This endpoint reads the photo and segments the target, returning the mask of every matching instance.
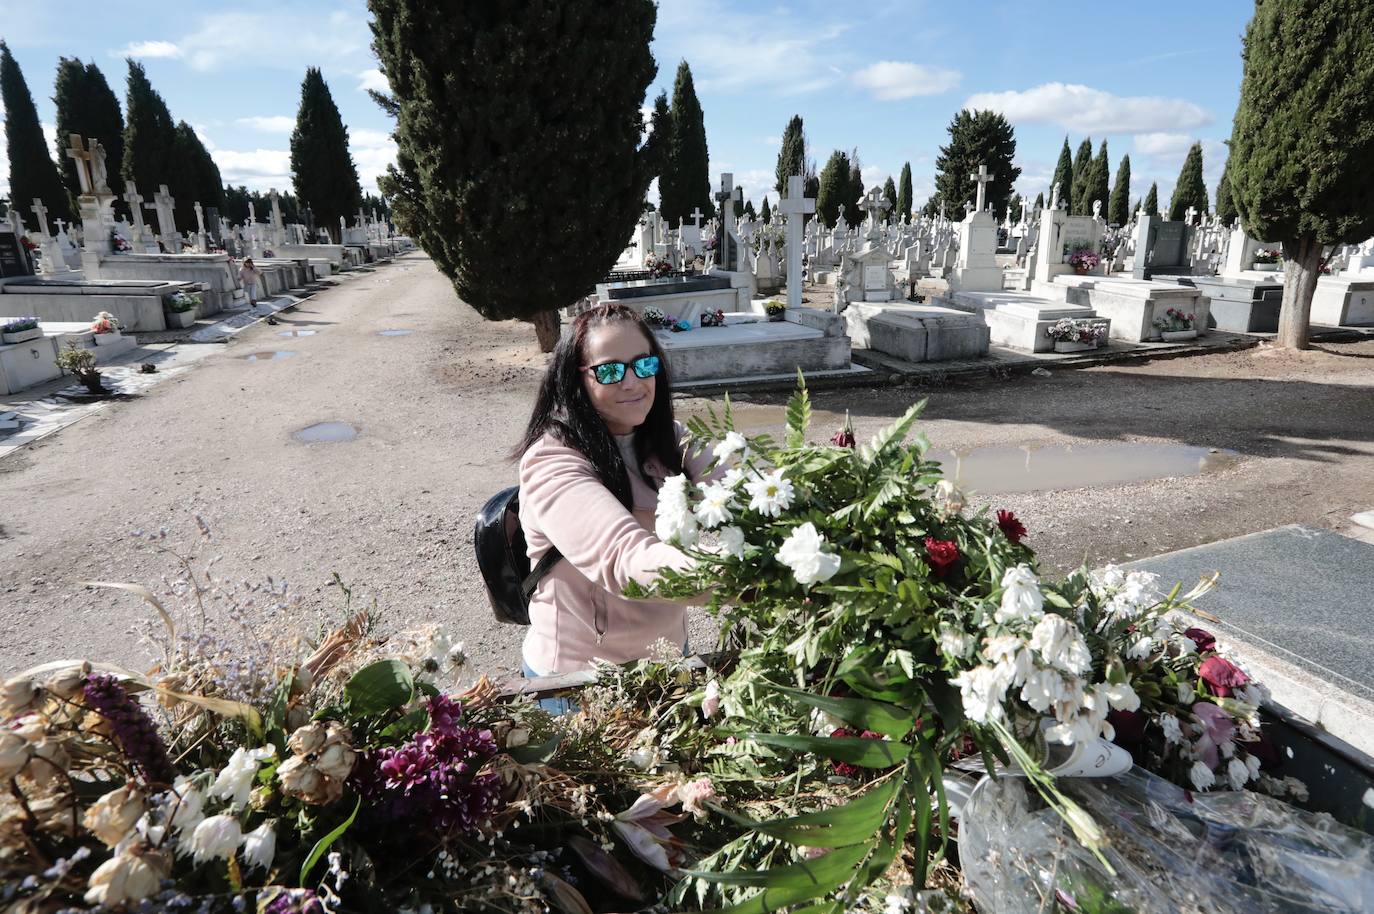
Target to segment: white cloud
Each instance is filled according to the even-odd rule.
[[[385,93],[390,93],[390,86],[385,76],[379,68],[373,68],[356,74],[359,81],[357,87],[359,91],[372,90]],[[648,109],[651,113],[653,109]]]
[[[269,14],[236,11],[218,12],[202,16],[196,30],[178,40],[182,55],[192,69],[203,72],[216,70],[226,66],[267,66],[299,72],[305,63],[317,60],[332,62],[336,68],[360,66],[369,54],[370,36],[365,20],[351,16],[322,18],[307,9],[295,9],[289,4],[281,4]]]
[[[114,56],[123,57],[146,58],[180,58],[183,54],[183,50],[175,43],[162,40],[150,40],[130,43],[120,50],[112,52]]]
[[[283,115],[273,116],[256,116],[237,118],[236,123],[243,126],[263,132],[274,133],[290,133],[294,129],[296,120],[294,117]]]
[[[213,152],[217,147],[210,138],[208,134],[208,129],[206,125],[202,123],[195,123],[191,125],[194,133],[208,151]]]
[[[877,99],[886,101],[941,94],[955,88],[962,78],[958,71],[931,67],[909,62],[882,61],[873,64],[855,73],[852,78],[856,85],[870,91]]]
[[[50,157],[54,156],[56,152],[57,134],[56,124],[41,121],[40,125]]]
[[[1183,133],[1155,132],[1135,135],[1133,143],[1136,151],[1146,156],[1180,156],[1186,153],[1195,140],[1191,135]]]
[[[1185,100],[1151,96],[1121,97],[1082,84],[1045,83],[1029,90],[974,94],[964,104],[965,109],[997,110],[1015,122],[1056,124],[1070,130],[1105,133],[1150,133],[1202,126],[1212,121],[1212,115],[1201,107]]]
[[[780,147],[783,139],[779,136],[770,136],[763,139],[763,143],[766,145],[776,147]]]
[[[365,192],[377,193],[377,176],[385,173],[387,166],[396,163],[397,147],[395,142],[387,131],[368,129],[350,129],[350,148],[362,187]]]
[[[245,185],[251,189],[265,191],[273,187],[283,191],[292,187],[289,151],[259,148],[252,150],[213,150],[212,157],[220,169],[222,178],[226,184]]]

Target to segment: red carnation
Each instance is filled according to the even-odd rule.
[[[1203,629],[1194,627],[1190,627],[1184,631],[1185,636],[1194,642],[1199,652],[1207,652],[1215,650],[1215,637],[1209,632]]]
[[[1019,544],[1021,540],[1027,533],[1027,529],[1011,511],[999,509],[997,513],[997,522],[999,527],[1008,540],[1014,544]]]
[[[1243,686],[1249,681],[1248,676],[1234,664],[1218,656],[1214,655],[1204,660],[1199,668],[1199,676],[1212,690],[1217,697],[1231,697],[1233,689]]]
[[[926,537],[924,542],[927,552],[927,561],[937,577],[944,577],[950,568],[959,561],[960,555],[956,543],[952,541],[937,540],[933,537]]]
[[[853,738],[857,736],[864,739],[882,739],[882,735],[869,729],[857,734],[845,728],[837,728],[829,735],[833,738]],[[837,775],[849,778],[857,778],[861,772],[861,768],[853,764],[841,761],[832,762],[833,769]]]
[[[856,438],[851,428],[845,427],[830,438],[830,444],[851,449],[856,448]]]

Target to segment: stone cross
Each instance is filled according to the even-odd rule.
[[[1197,210],[1193,206],[1189,206],[1185,212],[1185,220],[1187,224],[1192,224],[1197,214]]]
[[[69,140],[70,146],[67,152],[67,156],[75,161],[82,195],[93,193],[93,187],[91,173],[91,153],[85,149],[84,140],[80,134],[69,134]]]
[[[165,240],[172,240],[176,233],[176,229],[174,211],[175,199],[171,196],[167,185],[163,184],[153,197],[154,203],[148,208],[156,209],[159,225],[159,229]]]
[[[66,221],[58,218],[53,221],[58,227],[58,236],[65,234],[65,229]]]
[[[46,217],[48,210],[42,202],[41,198],[34,197],[31,209],[38,218],[39,227],[43,237],[46,241],[50,236]]]
[[[878,232],[878,225],[883,213],[891,207],[879,187],[874,185],[859,204],[859,208],[866,211],[870,224],[870,237],[876,236]]]
[[[206,232],[202,204],[197,200],[193,205],[198,227],[198,234],[203,236]]]
[[[698,205],[690,215],[693,219],[695,228],[696,227],[699,231],[701,220],[705,216],[701,212]]]
[[[144,199],[137,191],[135,183],[131,180],[126,183],[126,191],[123,197],[128,204],[132,214],[133,226],[132,233],[134,243],[139,244],[145,240],[145,225],[142,212],[142,206]]]
[[[985,205],[985,198],[986,186],[993,178],[989,175],[985,164],[980,164],[978,172],[969,176],[973,180],[977,182],[976,206],[976,212],[983,212]]]
[[[248,223],[252,224],[256,222],[255,204],[249,200],[248,207]]]
[[[806,215],[816,213],[815,200],[804,197],[804,182],[801,175],[791,175],[788,180],[787,195],[780,201],[776,211],[783,214],[787,221],[787,271],[788,307],[797,308],[801,307],[802,285],[801,269],[803,224]]]
[[[721,222],[721,244],[717,254],[719,263],[729,272],[737,269],[739,259],[735,237],[735,225],[734,202],[741,198],[741,192],[734,184],[732,173],[721,173],[721,191],[714,196],[719,203]]]

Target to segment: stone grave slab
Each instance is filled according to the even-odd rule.
[[[1197,288],[1208,300],[1209,328],[1233,332],[1266,333],[1276,332],[1282,298],[1282,285],[1274,281],[1270,273],[1266,279],[1237,278],[1214,276],[1154,276],[1160,280],[1168,279]]]
[[[1121,277],[1080,276],[1069,274],[1055,276],[1052,284],[1033,282],[1031,292],[1049,298],[1061,296],[1066,302],[1092,308],[1100,316],[1111,320],[1111,338],[1132,342],[1140,342],[1160,339],[1160,332],[1153,324],[1155,317],[1163,317],[1170,308],[1195,315],[1199,335],[1208,331],[1208,301],[1197,289],[1175,283],[1158,282]]]
[[[1045,335],[1047,328],[1062,318],[1082,319],[1099,317],[1092,308],[1063,301],[1038,297],[1021,292],[961,292],[953,292],[947,297],[934,299],[935,303],[956,309],[975,313],[980,312],[989,329],[991,344],[1032,352],[1045,352],[1054,350],[1054,342]]]
[[[1311,306],[1310,319],[1312,323],[1333,326],[1374,326],[1374,276],[1367,279],[1323,276],[1319,278]]]
[[[981,357],[987,354],[990,344],[990,331],[981,314],[936,305],[851,303],[844,314],[848,334],[853,345],[874,350],[911,362],[941,361]]]
[[[757,377],[794,375],[799,369],[805,373],[850,370],[850,339],[841,331],[842,321],[838,316],[818,311],[802,315],[789,310],[785,321],[742,320],[730,321],[723,327],[699,328],[679,333],[656,329],[655,334],[667,357],[673,382],[700,382]]]

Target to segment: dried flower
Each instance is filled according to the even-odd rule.
[[[88,904],[114,906],[140,901],[155,893],[163,880],[170,874],[171,866],[166,855],[147,850],[132,849],[113,856],[92,873],[84,898]]]
[[[61,699],[68,700],[73,699],[85,684],[91,669],[89,662],[82,663],[57,672],[44,683],[44,688]]]
[[[225,767],[221,770],[208,792],[211,797],[230,800],[232,808],[241,809],[248,804],[260,763],[276,755],[275,746],[269,745],[258,749],[236,748]]]
[[[189,850],[196,863],[203,863],[214,858],[229,859],[233,856],[242,840],[241,827],[236,817],[228,814],[219,814],[207,818],[197,825],[189,841]]]
[[[348,743],[352,735],[341,723],[317,721],[295,731],[287,743],[294,756],[281,765],[276,774],[285,793],[314,806],[336,801],[342,794],[344,782],[352,771],[357,754]]]
[[[177,776],[168,758],[166,748],[154,724],[141,707],[111,675],[98,674],[89,677],[83,691],[84,704],[102,717],[113,742],[146,782],[170,783]]]
[[[31,751],[29,743],[19,735],[10,731],[0,731],[0,781],[7,781],[18,774],[28,763]]]
[[[113,848],[126,838],[133,831],[135,824],[148,808],[143,795],[135,788],[127,784],[104,795],[86,810],[83,820],[84,827],[109,847]]]
[[[966,505],[966,497],[956,484],[946,479],[942,479],[935,485],[932,496],[932,500],[937,509],[943,514],[952,515],[960,513]]]
[[[271,822],[265,822],[257,828],[245,834],[242,840],[244,861],[250,869],[259,868],[265,871],[269,869],[275,855],[276,836]]]
[[[28,677],[16,676],[6,681],[0,689],[0,718],[7,719],[33,709],[38,705],[42,695],[41,688]]]
[[[1224,658],[1213,655],[1203,660],[1199,668],[1199,678],[1207,684],[1218,697],[1230,697],[1233,689],[1243,686],[1250,681],[1248,675],[1234,664]]]

